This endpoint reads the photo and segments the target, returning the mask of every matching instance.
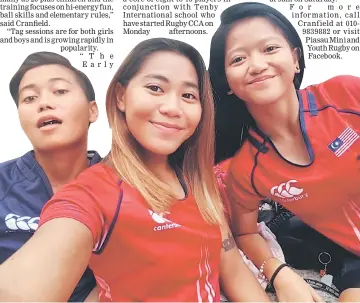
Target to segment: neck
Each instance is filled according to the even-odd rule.
[[[61,186],[71,181],[77,177],[82,171],[88,167],[87,150],[87,144],[84,145],[56,151],[43,151],[34,149],[35,158],[38,162],[44,171],[50,183],[54,193]]]
[[[144,162],[148,169],[161,180],[166,180],[168,177],[169,173],[173,172],[173,170],[169,164],[168,162],[168,158],[167,156],[159,155],[148,155],[144,157]]]
[[[267,105],[248,104],[247,106],[250,113],[256,122],[258,128],[273,140],[280,140],[286,138],[297,136],[301,133],[299,122],[299,104],[295,88],[294,90],[293,88],[286,96]]]

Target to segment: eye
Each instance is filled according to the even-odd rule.
[[[244,57],[238,56],[234,58],[231,62],[231,64],[239,63],[244,62],[242,61],[246,58]]]
[[[36,99],[38,97],[34,96],[27,96],[29,97],[25,97],[22,102],[26,103],[30,103]]]
[[[56,96],[57,95],[63,95],[69,92],[68,91],[68,90],[63,89],[59,89],[54,92]]]
[[[145,87],[148,88],[150,90],[154,92],[163,92],[161,88],[157,85],[149,85]]]
[[[280,47],[274,46],[268,46],[267,48],[266,46],[265,52],[272,52],[279,48]]]
[[[184,98],[189,99],[196,100],[197,98],[194,94],[190,93],[186,93],[182,95]]]

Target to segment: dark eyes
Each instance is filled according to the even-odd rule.
[[[159,86],[155,85],[151,85],[147,86],[147,88],[154,92],[162,92],[162,90]]]
[[[280,47],[274,46],[268,46],[265,50],[265,52],[271,52],[279,48]]]
[[[30,103],[34,101],[39,97],[35,95],[33,96],[28,96],[24,98],[22,102],[26,103]],[[53,92],[56,95],[61,96],[67,94],[69,91],[65,89],[58,89]]]
[[[69,91],[64,89],[63,89],[59,89],[55,91],[55,94],[58,95],[63,95],[67,93]]]
[[[190,93],[186,93],[182,95],[184,96],[183,97],[187,99],[197,99],[195,95]]]
[[[244,58],[245,57],[237,57],[232,60],[231,64],[238,63],[242,62]]]
[[[234,58],[231,62],[231,64],[241,63],[247,58],[244,56],[238,56]],[[264,53],[270,53],[278,49],[280,47],[272,45],[271,46],[267,46],[264,51]]]
[[[153,92],[157,93],[164,92],[158,85],[149,85],[145,87],[147,88]],[[194,95],[196,94],[189,93],[185,93],[181,96],[184,98],[189,99],[196,99],[198,98]]]
[[[23,102],[28,103],[32,102],[33,101],[38,97],[35,96],[29,96],[25,98],[24,97]]]

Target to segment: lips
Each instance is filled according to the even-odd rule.
[[[259,83],[264,81],[268,79],[274,78],[276,76],[272,76],[268,75],[267,76],[263,76],[255,78],[248,82],[248,84],[250,84]]]
[[[54,116],[45,116],[41,118],[40,118],[37,123],[37,127],[40,128],[44,127],[48,125],[57,124],[62,124],[62,120]]]
[[[158,126],[166,129],[173,130],[180,130],[183,128],[179,126],[178,125],[169,123],[161,122],[152,122],[154,121],[150,122],[155,126]]]

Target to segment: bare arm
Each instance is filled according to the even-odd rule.
[[[235,302],[270,302],[270,300],[249,268],[244,262],[236,246],[234,239],[229,231],[223,238],[223,245],[221,254],[220,275],[221,286],[228,300]]]
[[[236,242],[239,247],[250,260],[254,263],[257,268],[260,268],[262,264],[266,259],[267,261],[264,267],[264,273],[267,278],[270,279],[275,270],[282,262],[275,258],[272,258],[272,253],[266,241],[259,233],[257,225],[258,211],[258,205],[255,205],[255,209],[253,210],[244,209],[241,205],[234,205],[233,208],[234,213],[233,228]]]
[[[282,262],[272,256],[272,254],[265,240],[258,232],[257,226],[258,208],[257,206],[255,210],[251,211],[243,209],[241,205],[234,205],[234,222],[233,227],[236,234],[236,241],[238,245],[248,258],[249,258],[259,269],[266,259],[266,262],[263,268],[265,276],[269,280]],[[318,295],[316,291],[309,286],[301,277],[288,267],[284,267],[277,275],[274,281],[274,285],[278,299],[281,302],[297,301],[302,302],[323,302],[323,299]]]
[[[93,244],[93,238],[89,229],[83,224],[73,219],[59,218],[50,221],[41,226],[31,239],[20,249],[4,263],[0,267],[0,301],[67,301],[81,277],[87,266],[92,252]]]

